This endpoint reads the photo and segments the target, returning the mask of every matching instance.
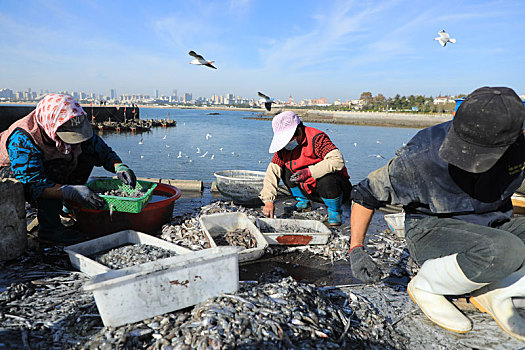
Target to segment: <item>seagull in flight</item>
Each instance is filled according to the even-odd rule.
[[[200,156],[200,157],[204,157],[203,158],[208,154],[207,150],[205,153]]]
[[[201,153],[200,148],[199,147],[195,148],[197,149],[197,153],[196,151],[197,154]]]
[[[164,141],[167,137],[167,135],[164,135],[163,139]]]
[[[456,39],[450,37],[449,33],[445,32],[445,30],[442,30],[438,32],[439,37],[433,39],[439,41],[440,45],[444,47],[445,47],[447,43],[456,43]]]
[[[212,135],[208,133],[205,135],[207,141],[208,140],[209,140],[210,137],[211,139]]]
[[[274,99],[266,95],[261,92],[258,92],[258,96],[259,96],[265,99],[265,100],[264,104],[266,109],[269,111],[271,111],[271,107],[272,103],[275,103]]]
[[[177,158],[181,158],[182,157],[182,153],[180,150],[177,157]]]
[[[214,63],[214,61],[209,61],[205,60],[202,56],[193,51],[191,51],[190,50],[189,55],[195,58],[191,62],[190,60],[190,64],[199,65],[204,65],[214,69],[218,69],[211,64]]]
[[[143,144],[143,138],[142,136],[138,144],[141,145]]]

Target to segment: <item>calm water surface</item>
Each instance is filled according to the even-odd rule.
[[[103,133],[99,134],[140,177],[183,179],[195,179],[210,183],[215,180],[213,173],[220,170],[243,169],[265,171],[272,155],[267,151],[273,135],[270,121],[243,119],[260,112],[218,111],[221,115],[207,115],[211,110],[192,110],[141,108],[141,119],[154,118],[168,118],[177,120],[177,126],[170,128],[152,128],[151,132],[134,134],[128,133]],[[353,185],[365,178],[368,173],[386,164],[398,148],[408,141],[420,129],[376,127],[311,123],[304,123],[326,132],[334,143],[342,151]],[[92,175],[97,176],[111,176],[102,168],[95,168]]]

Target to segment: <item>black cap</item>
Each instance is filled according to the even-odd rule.
[[[525,108],[523,102],[512,89],[505,87],[482,87],[472,92],[462,103],[456,113],[448,133],[439,150],[439,156],[449,163],[471,173],[481,173],[489,170],[515,141],[521,133],[525,119]]]

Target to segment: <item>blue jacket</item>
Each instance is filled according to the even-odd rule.
[[[9,137],[7,143],[7,149],[11,164],[11,170],[15,178],[24,184],[24,189],[27,197],[33,200],[38,200],[44,189],[53,187],[56,183],[50,179],[46,172],[46,162],[42,151],[35,144],[31,137],[21,129],[16,129]],[[122,162],[118,156],[97,134],[81,144],[82,154],[87,155],[93,162],[95,166],[102,166],[107,170],[114,173],[114,164]]]
[[[451,165],[440,158],[438,152],[452,122],[447,122],[419,131],[407,145],[397,150],[396,156],[389,161],[387,165],[371,173],[352,190],[352,200],[370,209],[376,209],[386,204],[402,204],[408,218],[427,216],[450,217],[486,226],[493,226],[509,220],[513,211],[510,197],[521,184],[524,178],[525,156],[525,138],[522,134],[490,170],[484,173],[478,174],[469,173]]]

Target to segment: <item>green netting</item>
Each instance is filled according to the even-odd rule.
[[[98,193],[100,197],[104,199],[106,202],[104,209],[113,211],[133,213],[139,213],[148,203],[151,199],[156,183],[145,181],[138,181],[135,190],[118,179],[96,179],[85,184],[94,191]],[[113,196],[114,195],[104,195],[99,192],[106,192],[112,190],[120,190],[128,194],[138,191],[144,192],[143,196],[137,198]]]

